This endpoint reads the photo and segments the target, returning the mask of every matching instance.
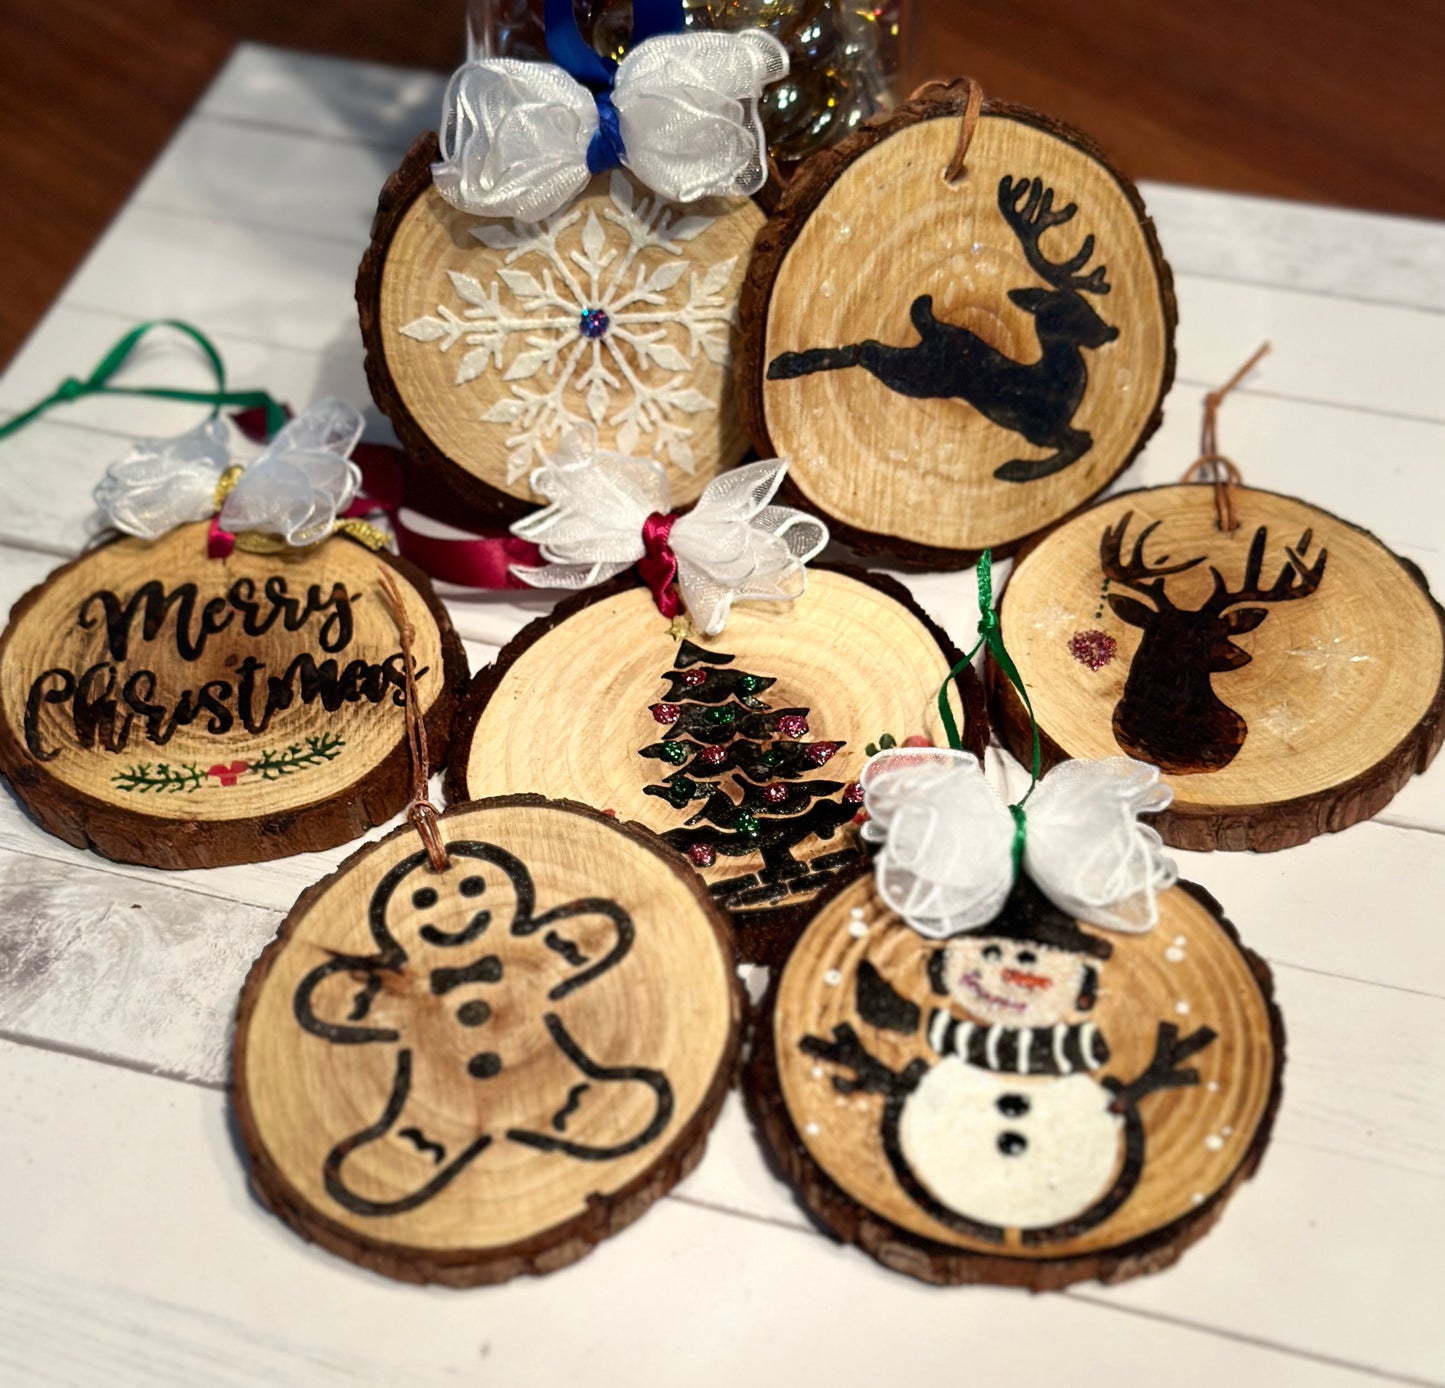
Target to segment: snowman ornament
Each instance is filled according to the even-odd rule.
[[[883,1095],[880,1143],[899,1185],[928,1215],[968,1236],[1000,1245],[1012,1230],[1026,1247],[1073,1238],[1103,1222],[1128,1199],[1144,1170],[1146,1141],[1141,1106],[1155,1092],[1198,1084],[1198,1072],[1186,1063],[1217,1038],[1208,1026],[1182,1036],[1174,1022],[1158,1023],[1153,1057],[1143,1071],[1123,1078],[1111,1066],[1108,1039],[1091,1019],[1114,947],[1078,922],[1137,933],[1154,927],[1156,892],[1174,882],[1174,868],[1136,815],[1168,802],[1155,770],[1127,759],[1065,764],[1043,780],[1026,819],[997,801],[973,758],[939,749],[902,749],[875,757],[863,775],[869,839],[884,844],[876,860],[879,893],[911,927],[939,944],[929,955],[928,978],[938,1005],[926,1010],[906,998],[866,959],[859,966],[854,987],[857,1017],[872,1029],[926,1037],[929,1056],[894,1069],[870,1052],[850,1022],[802,1039],[801,1049],[835,1068],[834,1089]]]

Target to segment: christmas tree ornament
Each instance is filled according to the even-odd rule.
[[[791,459],[787,498],[826,516],[835,534],[867,552],[886,550],[917,567],[961,568],[989,546],[1000,556],[1094,497],[1124,469],[1156,427],[1173,372],[1175,311],[1171,277],[1136,189],[1110,166],[1089,138],[1043,115],[983,99],[976,82],[930,88],[800,169],[759,239],[743,295],[739,399],[756,448]]]
[[[136,393],[265,406],[278,428],[269,448],[247,466],[232,463],[226,428],[213,421],[173,440],[139,440],[95,490],[103,522],[123,533],[56,570],[15,605],[0,641],[0,766],[18,797],[49,833],[116,859],[159,867],[199,867],[262,860],[334,846],[393,816],[407,802],[406,685],[394,611],[382,597],[385,584],[398,582],[405,616],[416,630],[420,708],[440,754],[468,671],[461,644],[424,574],[381,550],[385,537],[349,512],[360,476],[349,456],[360,434],[361,416],[340,401],[323,401],[286,425],[279,405],[256,392],[186,392],[106,386],[104,370],[70,393]],[[118,364],[147,330],[143,327],[118,343]]]
[[[960,746],[981,757],[986,736],[978,682],[966,665],[950,674],[959,653],[896,581],[857,570],[815,565],[804,590],[791,604],[745,603],[735,606],[721,635],[709,635],[680,615],[668,623],[650,590],[625,573],[568,600],[524,630],[474,682],[458,715],[448,790],[453,799],[475,799],[515,789],[574,799],[646,826],[688,857],[719,904],[732,913],[745,958],[777,957],[793,939],[797,922],[822,887],[859,867],[865,851],[857,830],[862,794],[858,781],[869,742],[943,744],[952,725]],[[926,693],[947,680],[953,703],[945,716]]]
[[[403,1280],[469,1286],[562,1268],[637,1218],[699,1161],[737,1060],[741,1003],[729,928],[686,863],[644,831],[575,804],[514,795],[438,813],[427,799],[429,765],[427,728],[415,712],[406,719],[412,772],[411,824],[354,854],[334,875],[304,893],[248,976],[239,1005],[231,1093],[255,1188],[264,1203],[302,1236],[374,1270]],[[408,690],[415,691],[415,635],[393,582]]]
[[[580,37],[569,0],[559,0],[546,11],[552,64],[483,57],[460,68],[447,91],[441,140],[423,136],[385,187],[356,287],[371,388],[415,464],[438,477],[479,517],[515,520],[533,503],[528,477],[568,431],[587,423],[607,448],[658,457],[680,499],[694,501],[711,478],[740,460],[748,448],[733,400],[732,369],[738,294],[762,213],[750,198],[766,179],[767,150],[756,107],[763,88],[788,69],[783,47],[766,33],[684,33],[680,0],[635,6],[631,46],[621,63],[599,56]]]
[[[1270,851],[1295,845],[1373,816],[1438,753],[1445,729],[1445,616],[1419,570],[1369,533],[1307,502],[1239,485],[1233,464],[1219,456],[1214,437],[1218,403],[1243,373],[1207,402],[1202,464],[1223,469],[1215,485],[1196,482],[1120,494],[1058,527],[1020,556],[999,609],[1004,632],[1033,702],[1047,763],[1125,753],[1161,767],[1174,800],[1157,822],[1165,841],[1178,848]],[[1031,720],[1006,677],[989,670],[996,723],[1006,744],[1016,751],[1030,739]]]
[[[1171,795],[1154,768],[1126,758],[1071,763],[1032,779],[1027,794],[1007,807],[993,792],[976,760],[953,748],[893,748],[871,758],[861,779],[875,871],[829,891],[772,985],[756,1019],[744,1085],[757,1123],[784,1174],[825,1224],[891,1268],[936,1283],[993,1282],[1044,1291],[1091,1277],[1112,1281],[1165,1267],[1214,1223],[1230,1193],[1258,1166],[1279,1100],[1284,1044],[1268,967],[1244,947],[1212,898],[1178,879],[1156,833],[1137,818],[1166,808]],[[981,565],[982,636],[999,667],[1013,668],[990,603],[988,563]]]

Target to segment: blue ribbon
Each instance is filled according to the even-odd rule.
[[[582,36],[576,17],[573,0],[545,0],[546,42],[551,59],[578,81],[592,89],[600,123],[589,147],[587,158],[589,172],[595,175],[621,166],[626,153],[617,112],[613,103],[613,87],[618,63],[595,52]],[[682,0],[634,0],[631,47],[662,34],[683,32],[685,23]]]

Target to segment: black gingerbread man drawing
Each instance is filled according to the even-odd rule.
[[[632,947],[635,929],[630,914],[613,900],[584,897],[537,914],[535,888],[527,866],[506,850],[486,842],[448,843],[451,871],[435,874],[421,851],[398,863],[378,884],[369,903],[368,924],[377,949],[371,954],[334,954],[302,979],[293,999],[294,1018],[305,1031],[334,1046],[387,1046],[394,1056],[390,1088],[372,1120],[335,1142],[324,1159],[326,1191],[341,1206],[364,1217],[400,1214],[426,1204],[496,1144],[509,1143],[581,1161],[606,1161],[634,1151],[659,1138],[672,1116],[675,1096],[666,1074],[642,1065],[602,1064],[568,1025],[566,1001],[622,963]],[[464,1095],[477,1086],[472,1102],[457,1103],[459,1079]]]

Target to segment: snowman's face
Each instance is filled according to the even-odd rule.
[[[972,1016],[989,1024],[1002,1023],[1016,1027],[1045,1027],[1078,1021],[1083,1015],[1078,1003],[1085,989],[1089,964],[1083,955],[1030,942],[988,937],[967,937],[953,940],[946,948],[943,977],[949,997]]]

